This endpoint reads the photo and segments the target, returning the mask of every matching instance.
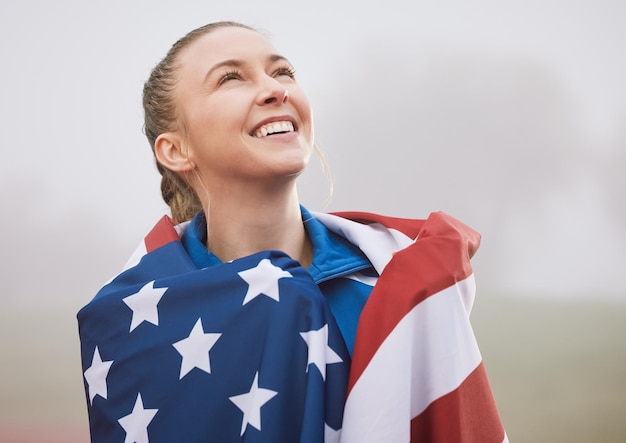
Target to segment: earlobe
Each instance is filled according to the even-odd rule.
[[[190,159],[186,150],[183,146],[182,141],[177,133],[168,132],[159,135],[155,141],[154,151],[157,161],[163,166],[175,172],[184,172],[192,170],[195,167],[193,163]]]

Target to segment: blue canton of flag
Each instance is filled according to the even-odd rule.
[[[125,271],[103,288],[78,314],[82,361],[92,443],[221,442],[339,442],[350,364],[348,351],[324,297],[305,269],[280,251],[266,251],[220,265],[199,270],[191,263],[179,241],[173,241],[145,255],[137,265]]]

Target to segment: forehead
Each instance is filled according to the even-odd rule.
[[[277,52],[270,40],[261,33],[248,29],[236,27],[222,27],[214,30],[198,38],[180,53],[179,61],[182,67],[200,65],[204,68],[210,68],[213,64],[232,59],[246,60],[256,58],[266,59],[269,54],[276,54]]]

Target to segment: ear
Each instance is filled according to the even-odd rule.
[[[175,132],[167,132],[159,135],[155,141],[155,155],[158,162],[165,167],[175,172],[184,172],[192,170],[195,166],[189,157],[188,153],[183,144],[183,141],[179,134]]]

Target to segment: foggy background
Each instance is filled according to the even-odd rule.
[[[422,219],[432,211],[444,210],[482,232],[483,243],[474,262],[478,288],[474,324],[494,390],[511,441],[584,441],[585,435],[596,435],[595,441],[623,441],[626,406],[625,292],[622,283],[626,268],[626,181],[623,171],[626,164],[626,3],[615,0],[406,1],[224,2],[194,1],[28,1],[0,3],[0,120],[2,155],[0,166],[1,229],[0,364],[0,437],[10,441],[86,441],[87,424],[75,314],[124,263],[140,240],[167,209],[160,199],[158,175],[142,127],[141,91],[143,82],[174,41],[192,29],[215,20],[236,20],[268,32],[278,50],[289,58],[314,107],[317,140],[335,177],[334,192],[329,202],[329,184],[316,158],[300,181],[302,204],[313,210],[361,210]],[[45,429],[47,438],[24,435]]]

